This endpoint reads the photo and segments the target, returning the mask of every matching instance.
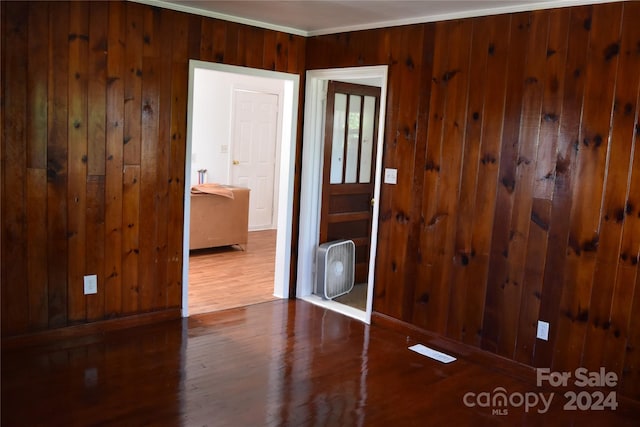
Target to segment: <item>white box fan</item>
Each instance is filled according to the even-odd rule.
[[[339,240],[337,241],[329,242],[319,245],[316,255],[316,264],[317,268],[316,281],[316,294],[320,295],[325,299],[332,299],[350,292],[353,288],[355,279],[355,245],[353,241],[349,240]]]

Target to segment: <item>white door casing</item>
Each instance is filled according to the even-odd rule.
[[[250,188],[249,230],[261,230],[274,228],[274,193],[276,158],[278,110],[279,100],[276,94],[254,92],[236,89],[233,98],[233,112],[231,138],[231,185]]]
[[[324,117],[327,81],[333,80],[381,87],[375,170],[374,199],[380,200],[382,157],[383,151],[388,65],[331,69],[307,70],[306,77],[303,148],[302,157],[299,227],[298,254],[296,293],[297,297],[357,319],[370,324],[373,307],[373,293],[379,210],[377,202],[373,209],[372,228],[369,262],[367,300],[365,312],[337,302],[323,299],[312,294],[315,277],[315,254],[319,241],[320,216],[322,187],[323,139]]]
[[[184,215],[182,287],[182,317],[188,317],[189,259],[190,193],[192,182],[192,162],[191,155],[193,143],[193,113],[196,69],[203,69],[276,80],[282,83],[283,91],[280,98],[282,115],[279,125],[280,132],[278,138],[281,142],[278,147],[276,171],[276,195],[274,220],[277,224],[274,287],[274,297],[285,298],[289,296],[292,228],[293,221],[294,175],[296,150],[297,120],[298,115],[299,75],[202,61],[191,59],[189,63],[189,73],[186,154],[185,158],[184,201]]]

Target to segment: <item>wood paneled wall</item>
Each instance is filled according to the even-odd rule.
[[[582,366],[594,370],[602,366],[620,375],[622,393],[640,399],[640,200],[639,89],[640,67],[640,2],[627,2],[504,15],[316,37],[307,40],[307,68],[390,64],[384,166],[398,168],[398,184],[382,186],[374,310],[528,365],[566,371]],[[537,319],[550,322],[549,341],[536,340]]]
[[[184,175],[186,136],[188,60],[193,59],[303,74],[306,41],[302,37],[126,2],[73,2],[2,2],[2,334],[6,336],[73,325],[97,320],[181,307],[181,289]],[[83,295],[83,275],[98,274],[98,295]]]

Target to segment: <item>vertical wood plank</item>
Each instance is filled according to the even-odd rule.
[[[67,322],[67,305],[68,301],[67,286],[68,251],[67,232],[67,200],[68,100],[68,72],[69,50],[68,46],[69,24],[69,7],[66,2],[49,6],[49,62],[48,111],[47,178],[47,225],[48,281],[48,300],[49,328],[65,326]]]
[[[141,137],[141,92],[143,76],[142,71],[143,21],[143,6],[129,1],[126,5],[126,28],[124,58],[125,64],[123,71],[124,99],[124,121],[123,160],[125,165],[140,165]]]
[[[555,319],[556,328],[551,328],[549,337],[552,341],[556,335],[561,336],[560,331],[565,316],[557,317],[560,313],[560,302],[563,292],[573,285],[573,280],[565,284],[564,268],[566,264],[569,220],[567,213],[571,211],[575,166],[575,145],[579,138],[582,104],[585,86],[584,71],[587,65],[587,51],[592,9],[588,7],[571,9],[566,66],[562,107],[562,115],[560,116],[556,165],[554,173],[554,183],[552,204],[549,219],[548,248],[540,298],[539,320],[551,322]],[[552,348],[547,341],[535,340],[534,366],[550,366],[552,359]]]
[[[278,71],[286,71],[288,68],[288,40],[289,36],[286,34],[279,31],[276,35],[276,47],[275,70]]]
[[[385,311],[400,319],[407,315],[403,311],[405,294],[403,285],[406,272],[403,261],[407,255],[407,242],[412,204],[410,197],[415,165],[407,164],[400,167],[402,159],[413,159],[416,147],[416,124],[419,95],[410,85],[398,85],[399,81],[419,82],[422,59],[423,27],[416,26],[391,30],[397,42],[393,54],[395,61],[389,68],[389,79],[391,84],[398,88],[397,92],[390,97],[386,130],[389,137],[383,153],[385,166],[398,168],[397,186],[384,186],[383,197],[386,201],[381,204],[380,241],[390,249],[385,254],[385,259],[378,259],[379,265],[383,266],[381,275],[376,278],[378,283],[384,282],[389,284],[382,295],[377,291],[378,296],[384,296]]]
[[[172,41],[173,35],[171,31],[163,31],[157,37],[160,45],[164,47],[158,63],[159,70],[158,123],[156,177],[156,207],[154,216],[157,239],[155,249],[155,255],[157,270],[154,298],[152,304],[153,309],[162,309],[167,307],[167,290],[169,285],[167,281],[168,251],[167,243],[170,224],[168,223],[170,177],[169,173],[171,148],[171,99]],[[169,28],[173,25],[175,12],[167,10],[162,10],[159,23],[160,28]]]
[[[431,290],[434,282],[433,265],[434,248],[433,227],[443,218],[438,214],[436,200],[440,178],[441,150],[447,90],[447,79],[443,81],[443,76],[447,75],[447,71],[449,48],[448,35],[449,23],[437,23],[434,29],[434,45],[430,97],[428,109],[428,120],[427,137],[423,162],[420,166],[423,175],[422,192],[420,196],[423,201],[420,214],[421,224],[419,239],[419,255],[423,261],[417,267],[415,284],[407,289],[406,299],[411,298],[412,310],[410,314],[413,322],[424,327],[434,316],[430,313],[437,310],[437,306],[432,300]]]
[[[188,48],[188,54],[189,58],[195,59],[199,59],[200,55],[201,31],[201,22],[204,18],[194,15],[189,15],[189,25]],[[222,53],[224,54],[224,50]]]
[[[68,114],[68,186],[67,198],[68,254],[68,319],[70,323],[86,321],[86,303],[84,293],[83,277],[86,273],[85,269],[87,252],[86,247],[87,174],[87,102],[88,64],[87,60],[89,52],[88,3],[72,2],[69,6],[69,35],[68,39],[69,57],[68,80],[69,105]]]
[[[431,252],[426,254],[428,263],[432,264],[429,291],[429,298],[426,324],[429,329],[444,334],[447,326],[448,311],[446,307],[450,305],[450,293],[449,284],[455,240],[454,236],[456,223],[455,217],[458,203],[458,189],[460,184],[462,155],[464,151],[467,96],[469,84],[469,60],[471,45],[472,24],[470,20],[448,22],[448,46],[450,50],[443,74],[434,76],[439,79],[446,96],[442,120],[442,136],[440,141],[429,141],[436,144],[435,148],[441,155],[439,163],[426,164],[425,168],[434,168],[439,177],[436,199],[428,203],[435,204],[437,218],[427,230],[426,237],[432,241]],[[457,47],[451,50],[452,45]]]
[[[427,149],[430,114],[430,101],[431,95],[436,25],[429,25],[424,28],[422,39],[422,49],[420,67],[422,71],[419,79],[416,83],[416,89],[418,96],[418,106],[415,130],[415,151],[414,162],[416,173],[414,173],[412,188],[411,207],[408,216],[414,220],[410,222],[410,229],[407,241],[407,253],[410,260],[405,271],[404,278],[405,288],[402,311],[406,319],[412,319],[414,315],[414,306],[419,282],[417,273],[420,267],[421,261],[420,245],[423,223],[421,214],[423,207],[424,176],[420,172],[424,167]],[[358,50],[362,49],[361,39],[358,43]]]
[[[627,199],[625,207],[626,216],[623,225],[622,237],[615,288],[610,319],[614,332],[614,338],[607,339],[603,365],[618,371],[622,362],[621,387],[623,394],[637,398],[640,394],[640,330],[640,185],[640,147],[638,143],[640,136],[640,88],[635,101],[635,127],[632,131],[633,144],[632,149],[633,155],[627,191]],[[624,6],[624,29],[628,26],[631,19],[639,13],[640,4],[635,3]],[[623,50],[624,61],[630,61],[627,51]],[[615,333],[616,329],[620,332],[616,338]]]
[[[528,54],[526,49],[529,35],[530,13],[512,15],[509,48],[509,61],[507,79],[507,88],[501,142],[501,149],[499,165],[499,182],[497,193],[491,240],[491,256],[489,267],[483,326],[482,348],[494,352],[498,352],[498,340],[501,330],[500,318],[506,307],[505,294],[514,285],[508,274],[510,227],[517,176],[518,151],[521,143],[518,139],[519,131],[522,120],[522,107],[524,87],[523,73],[526,59]],[[514,52],[527,52],[526,54],[518,54]]]
[[[469,272],[471,280],[467,292],[469,301],[465,311],[466,334],[464,338],[466,343],[479,346],[484,329],[483,318],[487,282],[488,264],[490,257],[492,230],[498,180],[498,170],[500,163],[500,140],[502,133],[506,94],[506,79],[496,77],[506,75],[509,44],[509,38],[504,35],[509,34],[511,26],[511,18],[507,15],[498,17],[491,21],[489,43],[487,50],[487,69],[486,74],[489,78],[486,84],[486,94],[484,107],[481,152],[477,183],[476,200],[474,206],[475,216],[473,220]]]
[[[127,226],[123,227],[122,240],[122,310],[123,314],[131,314],[137,312],[139,303],[139,239],[140,217],[140,166],[136,165],[125,165],[123,175],[123,194],[122,198],[123,212],[123,223]]]
[[[169,207],[167,223],[169,227],[167,245],[168,250],[167,271],[167,307],[172,308],[181,307],[182,301],[182,267],[183,229],[184,175],[186,156],[186,116],[188,85],[188,20],[186,15],[181,15],[173,20],[171,80],[171,123],[170,134],[171,138],[170,147],[169,184],[168,197]],[[214,28],[221,28],[219,24]]]
[[[513,359],[516,347],[519,320],[521,312],[522,295],[530,227],[531,223],[536,156],[538,151],[542,103],[544,88],[549,22],[549,15],[545,10],[531,13],[529,21],[529,40],[527,48],[527,61],[522,78],[525,84],[522,99],[522,107],[518,154],[516,162],[516,177],[508,248],[509,260],[507,266],[509,285],[505,287],[503,297],[506,303],[502,308],[501,321],[502,325],[498,341],[498,354]]]
[[[214,60],[213,45],[214,38],[213,34],[214,20],[210,19],[203,19],[201,23],[201,32],[200,49],[199,60],[211,62]]]
[[[48,267],[47,256],[47,247],[41,243],[47,241],[47,195],[46,191],[47,183],[46,169],[28,168],[26,182],[27,190],[27,232],[25,237],[28,245],[27,259],[28,307],[29,319],[28,324],[30,330],[39,330],[46,329],[48,324],[48,305],[47,272]]]
[[[2,244],[3,261],[2,272],[2,333],[14,333],[26,329],[29,316],[29,301],[27,277],[27,229],[26,225],[27,209],[26,167],[27,163],[27,125],[26,121],[27,111],[27,59],[23,52],[28,51],[28,4],[11,5],[6,12],[4,33],[6,38],[6,45],[13,47],[4,58],[6,71],[3,80],[12,84],[4,84],[4,122],[2,146],[3,167],[2,172]]]
[[[468,89],[465,128],[465,140],[459,197],[459,206],[455,234],[455,257],[451,275],[451,302],[449,306],[447,329],[447,336],[463,342],[468,330],[465,317],[465,310],[468,302],[467,295],[470,280],[471,242],[472,225],[476,195],[478,171],[480,162],[481,138],[484,105],[486,93],[484,84],[475,84],[469,83]],[[487,50],[490,42],[490,18],[478,18],[473,21],[473,27],[469,64],[468,80],[482,81],[486,79]]]
[[[48,17],[49,9],[47,2],[29,2],[28,32],[28,46],[27,55],[28,65],[27,86],[28,94],[28,104],[27,151],[27,168],[46,169],[47,155],[47,93],[48,87],[47,70],[49,66],[48,57],[49,31],[49,21]]]
[[[521,314],[519,318],[515,359],[530,366],[533,362],[533,354],[535,343],[545,265],[551,208],[551,201],[553,194],[558,142],[559,118],[561,118],[570,13],[570,9],[558,9],[549,12],[549,35],[546,44],[546,60],[544,90],[540,122],[540,132],[535,164],[532,198],[531,220],[522,288]]]
[[[240,29],[238,24],[230,22],[225,22],[225,26],[226,28],[225,33],[226,37],[225,38],[224,59],[226,64],[235,65],[240,65],[238,57],[240,56],[238,52],[239,48],[238,44],[239,40],[239,33]]]
[[[224,63],[225,61],[224,52],[225,54],[226,32],[226,27],[224,22],[217,20],[213,20],[214,24],[212,35],[213,39],[212,41],[213,45],[213,61],[220,63]]]
[[[47,274],[48,269],[47,246],[42,243],[47,241],[47,139],[48,79],[49,9],[47,3],[29,3],[28,46],[27,104],[28,108],[27,147],[27,179],[26,183],[27,193],[27,233],[25,237],[27,242],[27,275],[29,302],[29,328],[36,330],[46,329],[48,324],[48,307]]]
[[[156,187],[157,179],[157,169],[163,166],[158,164],[159,136],[159,116],[160,112],[159,97],[160,62],[158,45],[160,41],[160,34],[155,31],[159,28],[158,21],[160,17],[157,10],[146,9],[144,15],[144,45],[142,62],[144,79],[142,83],[141,157],[140,184],[140,237],[139,245],[140,253],[139,258],[141,266],[155,266],[158,261],[157,256],[157,244],[158,240],[155,214],[157,206],[157,192],[161,190]],[[150,311],[154,308],[158,272],[157,268],[139,268],[139,311]]]
[[[242,65],[252,68],[261,68],[263,64],[264,40],[263,31],[254,27],[245,27],[239,34],[239,46],[242,46],[243,59],[241,61]]]
[[[593,277],[599,242],[600,217],[606,160],[609,143],[608,139],[613,101],[613,92],[617,62],[617,54],[611,57],[606,50],[610,44],[619,42],[621,8],[614,5],[607,5],[592,16],[590,25],[588,66],[586,72],[585,92],[590,95],[584,98],[579,143],[573,147],[576,152],[575,173],[575,187],[570,218],[568,242],[569,248],[565,270],[566,277],[573,279],[568,283],[562,297],[562,320],[557,330],[558,336],[566,345],[557,346],[552,366],[565,366],[572,370],[581,365],[586,328],[590,318],[589,305],[593,282]],[[551,329],[549,342],[554,343],[557,338]],[[598,289],[611,285],[599,284]]]
[[[105,247],[104,266],[105,318],[119,316],[122,311],[122,257],[121,253],[123,218],[122,178],[123,168],[124,110],[124,48],[122,42],[126,36],[126,15],[124,3],[109,2],[108,50],[107,61],[107,78],[106,143],[105,152],[106,156],[105,209]]]
[[[89,30],[89,51],[88,110],[88,146],[87,153],[88,157],[87,172],[90,176],[94,175],[105,176],[105,137],[106,99],[106,67],[108,47],[107,31],[108,19],[108,3],[103,1],[95,1],[90,3]]]
[[[92,175],[88,177],[87,185],[86,220],[86,250],[88,255],[86,261],[86,270],[87,274],[95,274],[98,278],[98,294],[86,295],[86,320],[91,321],[103,319],[105,312],[105,294],[104,283],[105,271],[104,267],[105,241],[105,175]]]
[[[266,32],[263,37],[263,54],[262,63],[260,67],[267,70],[276,70],[277,43],[276,41],[277,37],[277,32]]]
[[[105,188],[106,110],[107,59],[108,49],[108,2],[95,1],[89,4],[89,68],[87,118],[87,152],[88,162],[87,166],[86,249],[87,256],[85,268],[87,274],[96,274],[99,280],[98,294],[86,296],[86,318],[91,321],[104,318],[105,296],[104,282],[105,202]]]
[[[616,348],[621,357],[627,337],[627,329],[630,306],[633,296],[633,280],[628,275],[622,283],[617,276],[622,260],[621,244],[624,222],[632,215],[633,209],[628,203],[628,194],[627,189],[632,171],[635,141],[633,137],[635,130],[637,101],[640,73],[640,56],[637,51],[637,44],[640,40],[640,29],[634,18],[640,10],[635,6],[630,6],[634,14],[625,9],[621,27],[622,32],[619,47],[620,51],[615,78],[614,103],[612,112],[606,175],[600,219],[600,235],[590,303],[590,321],[588,325],[582,363],[584,367],[603,366],[608,347]],[[622,358],[617,357],[606,366],[621,376]]]

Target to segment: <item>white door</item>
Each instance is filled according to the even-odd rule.
[[[249,229],[256,230],[273,228],[274,222],[274,179],[275,175],[278,109],[278,95],[239,90],[235,90],[232,125],[232,152],[231,181],[232,185],[250,188]]]

